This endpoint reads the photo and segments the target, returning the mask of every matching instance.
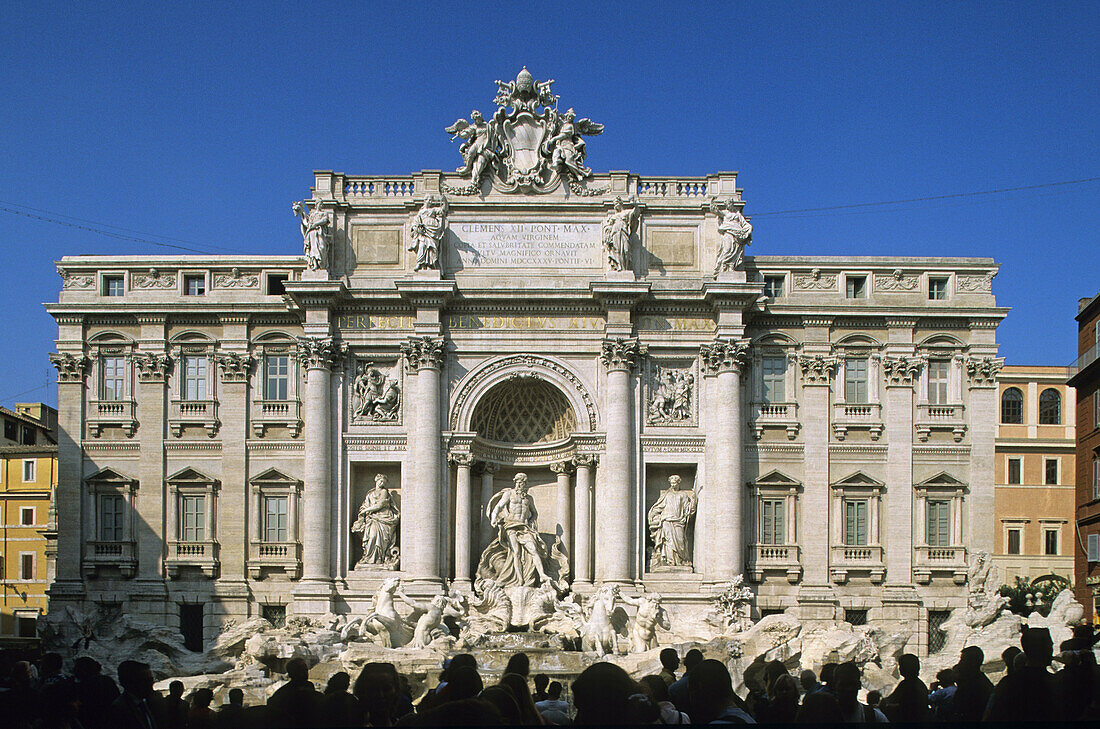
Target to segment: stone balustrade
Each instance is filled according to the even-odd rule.
[[[84,574],[88,577],[96,577],[101,568],[109,567],[118,569],[123,578],[133,577],[137,569],[136,546],[132,539],[123,541],[86,541],[83,563]]]
[[[756,582],[762,581],[766,571],[780,571],[785,572],[789,583],[794,584],[798,582],[802,572],[800,546],[796,544],[766,544],[756,543],[750,545],[747,562],[747,566],[750,578]]]
[[[758,440],[762,438],[765,430],[769,428],[785,429],[788,439],[793,440],[797,435],[801,426],[797,416],[798,412],[798,404],[794,402],[787,402],[783,403],[752,403],[750,413],[750,422],[754,437]]]
[[[220,424],[217,415],[217,402],[213,400],[184,400],[172,399],[170,403],[170,408],[168,418],[170,430],[174,436],[180,437],[184,427],[195,426],[205,428],[208,436],[213,437],[216,433]]]
[[[137,427],[136,410],[136,402],[130,398],[125,400],[93,400],[88,402],[87,425],[90,437],[98,437],[105,427],[120,427],[128,436],[133,437]]]
[[[844,440],[848,431],[854,429],[865,429],[869,431],[872,440],[878,440],[884,430],[884,426],[881,403],[833,403],[833,429],[835,437],[839,440]]]
[[[928,584],[936,572],[950,574],[957,585],[965,584],[967,577],[967,565],[968,551],[965,546],[943,546],[915,545],[914,578],[918,584]]]
[[[931,432],[939,430],[952,432],[955,442],[961,442],[967,430],[967,424],[965,420],[965,407],[961,404],[949,404],[945,405],[935,404],[918,404],[915,425],[917,437],[922,442],[928,441]]]
[[[182,568],[189,567],[194,567],[202,570],[203,574],[211,578],[215,577],[219,564],[217,543],[211,540],[193,541],[178,540],[168,542],[168,557],[165,562],[166,571],[170,578],[174,579],[178,577]]]
[[[251,424],[255,435],[262,437],[266,429],[270,427],[286,427],[292,438],[296,438],[302,429],[301,402],[296,399],[291,400],[253,400],[251,406]]]
[[[250,553],[248,559],[248,571],[252,579],[259,579],[264,569],[281,569],[292,579],[298,579],[301,575],[302,568],[301,547],[300,542],[273,542],[251,541],[250,546]]]
[[[849,572],[867,572],[872,583],[881,583],[885,575],[885,559],[884,548],[880,545],[833,545],[831,549],[830,570],[833,581],[840,585],[848,582]]]

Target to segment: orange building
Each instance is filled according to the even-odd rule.
[[[1080,299],[1077,318],[1079,335],[1078,349],[1079,357],[1071,369],[1068,384],[1076,389],[1076,416],[1080,426],[1077,431],[1076,508],[1075,588],[1077,598],[1091,614],[1094,623],[1100,622],[1100,525],[1100,362],[1100,293],[1089,299]]]
[[[1066,386],[1068,367],[1008,365],[998,375],[999,403],[999,422],[995,448],[994,562],[1001,567],[1004,583],[1013,584],[1017,576],[1029,579],[1054,574],[1073,580],[1076,421],[1074,388]]]

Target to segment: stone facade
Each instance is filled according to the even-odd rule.
[[[381,581],[396,573],[411,595],[471,586],[480,554],[494,537],[485,506],[522,471],[527,474],[541,536],[565,550],[572,590],[589,594],[600,582],[660,592],[672,617],[700,614],[723,584],[744,573],[763,613],[797,607],[804,621],[842,619],[927,625],[928,612],[965,606],[968,551],[992,550],[998,357],[995,330],[1007,310],[996,307],[990,284],[998,266],[990,259],[757,256],[716,274],[723,211],[743,208],[735,172],[696,178],[649,178],[625,172],[584,175],[582,130],[564,116],[553,129],[572,146],[544,157],[550,166],[481,174],[479,147],[462,146],[468,164],[457,173],[426,171],[403,177],[315,173],[312,210],[328,214],[322,266],[294,257],[64,257],[58,264],[64,283],[58,303],[46,307],[57,320],[60,420],[59,555],[52,599],[59,604],[123,603],[126,611],[175,625],[182,605],[200,605],[208,641],[225,622],[285,609],[286,613],[368,612]],[[651,567],[648,513],[674,474],[698,499],[686,534],[689,563]],[[380,472],[400,515],[397,564],[364,564],[352,522]],[[929,362],[947,377],[942,400],[928,401]],[[933,500],[945,531],[928,545],[927,510]],[[105,400],[103,378],[118,367],[123,381]],[[928,630],[921,628],[913,649],[925,649]],[[736,244],[752,238],[747,221]]]

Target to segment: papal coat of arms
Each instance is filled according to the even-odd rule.
[[[586,151],[583,137],[600,135],[604,126],[585,118],[577,119],[572,108],[561,114],[557,109],[558,96],[551,92],[552,80],[536,82],[525,66],[514,81],[504,82],[497,80],[496,111],[488,121],[475,109],[469,119],[460,119],[445,130],[453,136],[464,140],[460,148],[464,164],[456,171],[469,178],[470,184],[463,187],[448,187],[445,192],[462,195],[478,194],[486,177],[502,192],[549,192],[564,181],[575,194],[602,194],[605,190],[590,190],[585,183],[592,171],[585,165]]]

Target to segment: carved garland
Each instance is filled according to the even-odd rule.
[[[162,289],[171,289],[175,287],[176,283],[176,277],[170,273],[160,274],[156,268],[151,268],[144,274],[135,273],[131,275],[131,283],[134,288],[143,289],[157,288]]]
[[[62,280],[62,287],[64,290],[93,288],[95,284],[95,276],[91,275],[74,273],[66,269],[58,267],[57,271]]]
[[[578,377],[568,369],[553,361],[537,355],[524,354],[509,356],[495,361],[476,373],[455,396],[450,425],[452,430],[459,430],[459,418],[466,402],[474,392],[479,390],[479,386],[502,370],[521,365],[528,372],[538,369],[543,369],[551,371],[565,379],[580,397],[587,411],[590,431],[595,430],[597,424],[595,407],[592,399]]]

